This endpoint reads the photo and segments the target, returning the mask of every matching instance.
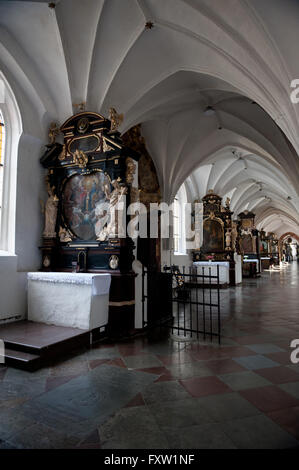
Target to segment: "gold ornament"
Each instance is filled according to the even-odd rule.
[[[54,122],[53,121],[50,125],[49,132],[48,131],[49,140],[49,144],[52,145],[54,144],[56,140],[56,136],[59,135],[60,131],[60,130],[56,123]]]
[[[78,148],[73,155],[73,163],[77,165],[81,168],[85,168],[87,165],[88,161],[88,157],[82,150],[78,150]]]
[[[111,134],[112,133],[116,132],[122,123],[124,118],[123,114],[118,114],[115,108],[111,107],[109,111],[109,118],[111,122],[111,125],[109,133]]]
[[[58,158],[61,162],[62,161],[65,160],[66,156],[66,149],[64,144],[63,147],[63,148]]]

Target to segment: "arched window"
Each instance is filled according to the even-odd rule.
[[[22,124],[20,112],[13,92],[5,78],[0,71],[0,168],[0,256],[14,255],[15,251],[15,230],[16,208],[17,178],[17,173],[18,151],[20,137],[22,133]]]
[[[174,199],[173,206],[173,228],[174,250],[174,255],[186,255],[186,238],[185,215],[185,205],[187,202],[187,195],[184,183],[180,188],[177,194]]]
[[[1,224],[2,216],[1,218],[2,213],[3,197],[3,177],[4,169],[3,171],[4,166],[5,152],[5,125],[3,115],[0,108],[0,234],[1,232]]]

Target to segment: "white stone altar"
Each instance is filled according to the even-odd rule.
[[[219,284],[229,284],[229,262],[223,261],[211,261],[213,262],[205,261],[200,261],[198,262],[194,262],[193,265],[198,268],[198,275],[203,274],[206,276],[217,276],[217,266],[219,266]],[[210,284],[210,279],[203,279],[203,283]],[[211,283],[213,284],[217,283],[217,279],[211,279]]]
[[[100,274],[78,273],[44,272],[32,272],[27,274],[28,280],[28,320],[52,325],[78,328],[86,330],[90,330],[104,326],[108,323],[109,293],[111,281],[111,275],[107,273]]]

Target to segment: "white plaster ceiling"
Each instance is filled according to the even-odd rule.
[[[111,105],[124,114],[123,132],[141,121],[144,136],[157,168],[165,199],[169,201],[188,176],[192,190],[200,195],[212,185],[221,195],[232,194],[232,204],[237,212],[248,208],[257,212],[257,223],[267,229],[298,231],[299,159],[299,106],[290,102],[290,81],[299,77],[298,47],[299,39],[299,2],[295,0],[133,0],[60,0],[54,9],[49,8],[47,2],[0,1],[0,68],[13,89],[20,107],[25,132],[39,137],[46,134],[47,125],[54,119],[61,123],[72,114],[74,103],[86,102],[88,109],[107,115]],[[243,162],[232,155],[231,148],[246,159],[247,170],[242,169]],[[209,104],[215,108],[215,114],[208,116],[203,112]],[[153,29],[144,29],[147,21],[155,23]],[[204,167],[204,176],[193,170]],[[259,191],[256,181],[263,183],[263,191]]]

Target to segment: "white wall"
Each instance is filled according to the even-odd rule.
[[[0,307],[0,325],[7,321],[14,321],[18,319],[24,318],[26,311],[26,303],[27,299],[26,288],[26,273],[17,273],[17,256],[5,255],[4,252],[0,252],[0,300],[1,298]]]
[[[18,271],[27,271],[39,269],[41,261],[39,247],[41,243],[41,238],[43,226],[43,217],[41,211],[40,199],[46,201],[45,182],[45,172],[39,161],[43,148],[43,144],[41,140],[30,136],[23,135],[20,140],[20,147],[18,163],[17,195],[16,214],[16,232],[15,251],[18,256]]]
[[[5,110],[6,138],[6,148],[4,174],[3,212],[2,229],[0,239],[0,324],[25,317],[27,312],[27,291],[26,272],[40,269],[40,258],[39,247],[41,242],[42,220],[39,199],[45,199],[43,170],[39,162],[45,140],[44,133],[41,129],[39,116],[33,111],[28,102],[24,99],[24,95],[16,103],[16,97],[20,92],[17,86],[13,92],[4,77],[0,77],[5,85],[5,96],[3,104]],[[23,126],[24,118],[26,122],[25,131]],[[30,119],[33,114],[36,119]]]
[[[41,241],[42,224],[43,224],[39,200],[42,197],[45,201],[43,170],[39,162],[39,158],[41,153],[42,145],[38,139],[22,135],[19,146],[18,171],[16,194],[15,245],[15,253],[0,252],[0,324],[6,319],[16,316],[25,317],[27,312],[27,290],[26,273],[29,271],[35,271],[40,268],[41,262],[39,248]]]

